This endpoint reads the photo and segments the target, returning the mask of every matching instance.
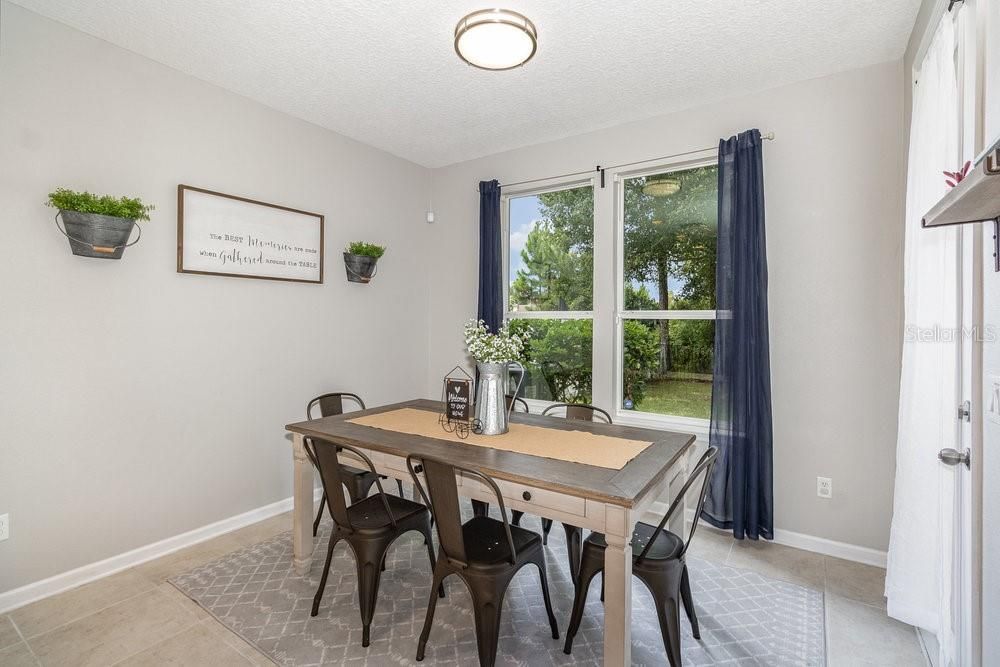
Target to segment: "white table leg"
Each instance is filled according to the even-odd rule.
[[[293,432],[293,462],[294,466],[293,483],[293,564],[296,574],[305,575],[311,567],[314,546],[312,531],[312,525],[314,518],[314,500],[313,467],[304,447],[304,440],[302,435]]]
[[[632,523],[630,519],[630,512],[621,508],[608,508],[608,531],[605,535],[607,543],[604,576],[605,595],[604,666],[609,667],[628,667],[631,663],[631,629],[632,552],[631,545]]]

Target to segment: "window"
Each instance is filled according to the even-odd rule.
[[[526,374],[520,395],[526,398],[557,402],[592,402],[594,243],[594,189],[590,184],[547,191],[504,196],[503,211],[507,232],[507,317],[513,329],[530,332],[525,358]]]
[[[618,179],[620,252],[617,267],[620,289],[617,312],[619,361],[618,396],[620,409],[654,414],[701,419],[710,418],[714,340],[717,219],[717,165],[713,162],[674,170],[632,175]]]
[[[715,265],[717,233],[717,165],[714,157],[706,157],[643,169],[609,170],[603,188],[590,179],[541,189],[503,192],[501,206],[504,227],[507,318],[512,328],[531,331],[526,352],[526,374],[520,395],[530,401],[592,403],[610,410],[616,422],[650,425],[683,425],[688,431],[701,432],[710,419],[715,325]]]

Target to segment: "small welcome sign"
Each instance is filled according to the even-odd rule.
[[[442,396],[443,410],[439,415],[439,423],[446,432],[454,433],[461,438],[467,437],[469,433],[475,431],[478,422],[474,418],[473,412],[474,380],[472,376],[460,366],[456,366],[443,378]]]
[[[472,379],[462,379],[450,378],[445,380],[446,410],[446,416],[449,421],[466,421],[470,419],[472,414],[471,387]]]

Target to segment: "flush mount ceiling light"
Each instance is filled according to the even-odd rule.
[[[648,195],[656,197],[661,197],[673,195],[681,189],[681,184],[679,178],[667,175],[650,176],[643,187],[643,192]]]
[[[468,14],[458,22],[455,29],[454,48],[459,57],[470,65],[486,70],[506,70],[521,66],[533,57],[537,48],[537,31],[533,23],[526,17],[514,11],[502,9],[485,9]]]

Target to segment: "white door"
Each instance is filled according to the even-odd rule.
[[[959,374],[956,413],[958,433],[957,449],[941,450],[942,464],[954,466],[955,486],[952,563],[952,630],[955,641],[954,666],[981,665],[982,617],[982,491],[984,416],[983,404],[984,302],[983,238],[981,224],[962,225],[959,234],[959,319],[962,328],[958,333]],[[983,54],[985,13],[989,4],[976,0],[968,0],[958,15],[956,38],[956,70],[959,92],[960,143],[963,160],[974,160],[984,147],[984,113],[985,59]]]
[[[982,449],[978,468],[980,504],[977,508],[980,521],[980,565],[981,653],[983,665],[995,664],[1000,657],[1000,339],[1000,273],[994,272],[993,225],[984,224],[982,230],[984,340],[982,363]],[[983,81],[984,137],[988,146],[1000,136],[1000,2],[994,0],[980,5],[983,16],[984,72]]]

